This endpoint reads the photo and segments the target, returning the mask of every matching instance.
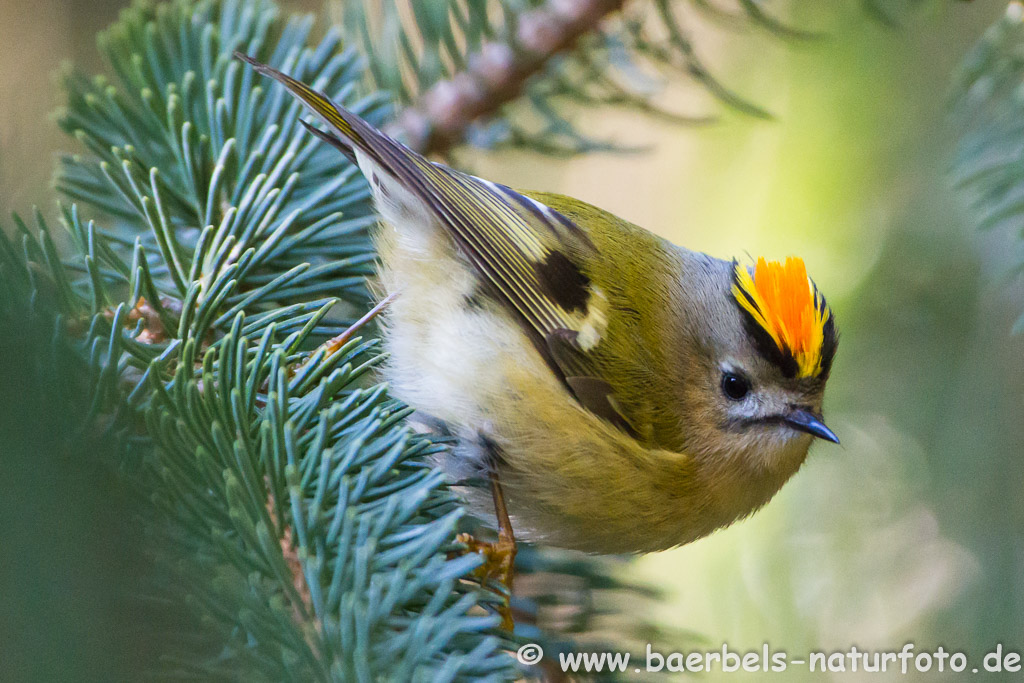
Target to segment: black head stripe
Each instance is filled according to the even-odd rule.
[[[798,374],[799,367],[795,358],[788,349],[780,349],[768,332],[753,320],[748,312],[741,307],[737,306],[743,318],[744,328],[751,339],[755,349],[763,358],[777,367],[785,378],[793,378]]]
[[[829,376],[837,349],[839,336],[834,321],[834,316],[830,314],[825,323],[823,330],[823,341],[821,355],[820,371],[819,376],[826,379]]]

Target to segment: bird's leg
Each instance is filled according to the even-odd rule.
[[[514,562],[517,550],[516,541],[498,475],[496,470],[492,468],[490,475],[492,493],[498,525],[498,539],[493,551],[493,557],[497,564],[497,574],[498,578],[508,590],[510,600],[513,587],[514,573]],[[510,630],[513,626],[510,605],[506,604],[502,624]]]
[[[498,611],[502,618],[501,628],[511,631],[514,627],[510,604],[514,575],[514,561],[517,549],[516,543],[499,478],[496,468],[492,466],[490,472],[490,481],[498,527],[498,540],[493,543],[481,541],[467,533],[459,534],[456,540],[467,545],[467,552],[475,552],[483,556],[485,562],[473,572],[485,587],[490,579],[495,579],[508,590],[508,597],[505,603],[499,607]]]

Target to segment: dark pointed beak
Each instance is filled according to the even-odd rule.
[[[838,437],[822,422],[820,418],[811,412],[803,409],[794,409],[784,418],[784,422],[791,427],[836,444],[840,443]]]

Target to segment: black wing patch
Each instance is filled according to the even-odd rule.
[[[535,264],[538,281],[544,293],[562,308],[569,312],[585,313],[590,295],[590,278],[574,263],[566,255],[559,251],[551,251],[544,260]]]

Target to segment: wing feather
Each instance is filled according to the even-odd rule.
[[[605,296],[590,280],[584,264],[600,255],[586,232],[560,212],[509,187],[481,179],[432,162],[373,127],[357,115],[331,102],[327,97],[283,73],[241,54],[235,53],[262,73],[280,82],[333,131],[314,133],[340,149],[349,147],[356,159],[362,154],[425,204],[485,280],[522,322],[539,350],[565,385],[584,406],[632,433],[625,419],[617,415],[612,389],[586,351],[599,344],[605,318]]]

